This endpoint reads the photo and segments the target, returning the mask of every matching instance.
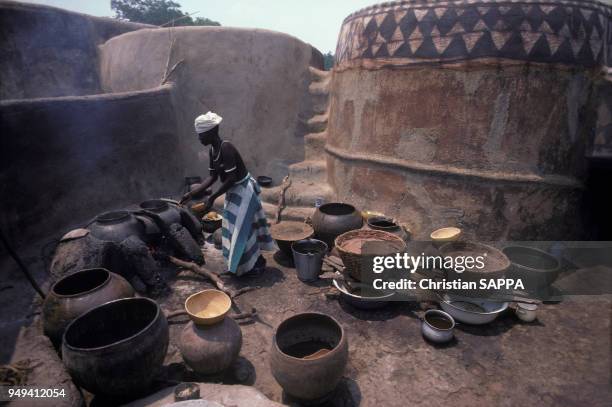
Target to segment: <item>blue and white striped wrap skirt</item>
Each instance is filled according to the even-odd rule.
[[[245,178],[238,182],[226,192],[223,214],[222,229],[222,236],[223,254],[227,262],[229,271],[234,274],[241,275],[251,270],[254,266],[260,254],[260,250],[275,250],[276,246],[269,232],[265,215],[259,197],[261,191],[259,186],[249,173]]]

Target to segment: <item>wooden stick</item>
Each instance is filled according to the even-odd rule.
[[[164,77],[161,84],[163,84],[162,85],[166,83],[172,74],[179,65],[184,62],[184,59],[182,59],[173,65],[173,66],[167,73]]]
[[[289,175],[285,176],[281,185],[281,189],[279,193],[279,197],[277,206],[276,219],[276,224],[280,223],[281,219],[281,214],[286,205],[285,202],[285,196],[286,190],[290,187],[291,183],[291,181]]]
[[[178,310],[180,311],[175,311],[171,312],[166,315],[166,318],[169,319],[179,316],[184,315],[188,315],[187,311],[183,310]]]
[[[190,271],[201,276],[205,277],[213,282],[218,289],[224,292],[233,299],[242,294],[261,288],[260,286],[245,287],[235,290],[225,287],[225,285],[221,278],[215,273],[208,270],[203,267],[198,265],[195,263],[182,260],[172,256],[168,256],[169,261],[177,266]]]
[[[345,267],[334,260],[328,256],[327,256],[323,258],[323,262],[327,265],[341,272],[343,272],[345,271]]]
[[[262,287],[256,286],[252,287],[245,287],[234,291],[233,294],[233,298],[245,293],[248,292],[261,288]]]
[[[168,75],[170,68],[170,64],[172,57],[173,50],[176,39],[173,35],[173,33],[172,28],[169,32],[170,36],[170,43],[168,51],[168,55],[166,63],[166,68],[160,82],[160,85],[163,85]]]
[[[191,271],[196,274],[203,276],[210,280],[216,285],[218,289],[226,293],[232,297],[230,289],[226,288],[223,282],[220,277],[216,274],[208,270],[203,267],[199,266],[195,263],[182,260],[172,256],[168,256],[169,261],[177,266],[187,270]]]
[[[231,314],[229,315],[232,319],[237,320],[251,318],[253,318],[257,316],[257,312],[255,308],[252,308],[251,311],[237,314]]]

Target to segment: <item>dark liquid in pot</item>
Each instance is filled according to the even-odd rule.
[[[452,326],[452,322],[450,321],[446,318],[441,316],[435,315],[433,316],[427,316],[426,321],[432,326],[438,329],[450,329]]]
[[[384,220],[377,220],[379,221],[375,221],[371,222],[371,225],[376,227],[387,228],[396,227],[398,226],[394,223],[390,221]]]

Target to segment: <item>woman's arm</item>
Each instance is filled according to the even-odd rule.
[[[206,179],[201,185],[194,189],[186,193],[182,198],[180,202],[181,203],[183,203],[190,199],[191,199],[191,197],[200,193],[204,191],[217,181],[218,177],[219,176],[215,173],[214,173]]]

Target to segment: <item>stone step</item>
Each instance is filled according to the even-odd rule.
[[[281,216],[281,220],[284,221],[290,220],[293,221],[303,221],[307,218],[312,216],[314,212],[314,207],[295,207],[287,206],[282,212]],[[271,204],[263,201],[262,206],[267,217],[270,222],[275,222],[277,208],[277,204]]]
[[[289,220],[302,221],[308,217],[311,217],[314,212],[314,204],[302,207],[298,206],[292,206],[287,203],[285,208],[282,213],[281,220]],[[262,200],[262,207],[267,217],[270,221],[274,221],[276,216],[278,195],[273,203]],[[220,213],[224,212],[223,211],[224,194],[215,201],[213,209]],[[267,190],[275,189],[273,187]]]
[[[325,131],[327,127],[328,121],[328,116],[327,112],[322,114],[316,115],[309,119],[307,123],[309,131],[313,133]]]
[[[326,173],[327,169],[326,161],[322,160],[306,160],[289,166],[289,172],[290,176],[293,181],[325,182],[328,178]]]
[[[325,152],[324,148],[326,143],[327,137],[327,133],[325,130],[324,132],[314,133],[310,133],[305,136],[304,135],[305,157],[306,160],[321,160],[325,158]]]
[[[311,95],[329,95],[330,80],[328,78],[327,80],[320,82],[311,82],[309,86],[308,90]]]
[[[292,181],[291,186],[285,191],[285,202],[287,206],[302,207],[313,207],[317,198],[322,198],[323,202],[333,202],[335,195],[330,185],[325,182],[311,182],[300,180],[302,181]],[[280,192],[280,187],[276,187],[263,190],[260,196],[262,201],[277,205]]]
[[[323,81],[328,80],[331,78],[332,71],[321,70],[310,66],[309,69],[310,74],[312,83],[313,82],[319,82]]]
[[[312,114],[315,115],[319,115],[328,113],[329,103],[329,97],[326,93],[325,95],[319,94],[312,94],[310,95]]]
[[[329,101],[330,99],[328,95],[310,95],[311,105],[311,111],[312,115],[328,114],[329,110]]]

